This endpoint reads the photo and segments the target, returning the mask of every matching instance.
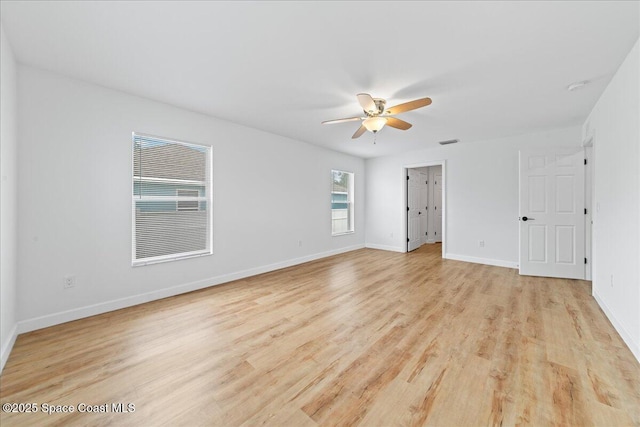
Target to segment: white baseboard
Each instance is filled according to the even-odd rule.
[[[8,359],[12,349],[15,343],[18,333],[18,326],[19,325],[15,324],[10,333],[9,337],[5,343],[2,343],[2,347],[0,351],[0,371],[1,373]]]
[[[512,262],[501,260],[481,258],[469,256],[447,253],[444,258],[448,259],[462,261],[481,264],[503,267],[509,268],[518,269],[519,267],[517,262]]]
[[[23,333],[56,325],[128,307],[209,287],[296,265],[315,260],[363,248],[365,246],[361,244],[292,259],[285,261],[218,276],[183,284],[146,293],[104,302],[25,320],[18,322],[18,333]],[[4,348],[3,350],[3,364],[4,362]]]
[[[623,340],[630,350],[636,359],[640,362],[640,343],[633,341],[632,336],[617,319],[613,313],[604,302],[600,296],[594,291],[593,296],[594,298],[602,310]]]
[[[370,243],[366,243],[365,246],[367,248],[383,250],[403,253],[406,252],[406,248],[392,246],[382,245]]]

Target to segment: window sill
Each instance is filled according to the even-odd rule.
[[[132,261],[132,267],[138,267],[148,265],[177,261],[186,259],[206,256],[213,255],[212,251],[208,250],[208,251],[192,253],[177,256],[159,257],[154,259],[152,258],[144,260],[136,260]]]
[[[332,233],[332,237],[339,236],[354,234],[354,231],[348,231],[346,232],[336,233]]]

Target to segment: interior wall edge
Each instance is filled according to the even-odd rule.
[[[0,352],[0,373],[2,372],[12,350],[18,335],[18,324],[16,323],[13,327],[8,338],[6,343],[4,343],[2,348]]]
[[[367,248],[381,250],[403,253],[407,251],[402,247],[393,246],[376,244],[374,243],[365,243],[365,247]]]
[[[593,297],[596,301],[605,315],[618,333],[631,352],[640,364],[640,348],[634,341],[631,334],[627,331],[620,321],[616,318],[615,314],[606,304],[602,298],[598,294],[594,289]]]
[[[443,257],[447,259],[480,264],[502,267],[514,269],[520,268],[517,262],[513,262],[497,259],[490,259],[456,254],[448,253]]]
[[[18,189],[18,120],[17,115],[18,83],[17,65],[13,49],[6,35],[3,25],[0,21],[0,55],[0,210],[0,345],[1,349],[0,358],[0,370],[1,372],[8,358],[15,341],[17,322],[18,265],[17,256],[18,234],[17,230],[19,218],[17,206],[19,194]]]

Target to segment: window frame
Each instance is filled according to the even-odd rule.
[[[132,267],[136,267],[212,255],[213,253],[213,147],[209,145],[196,143],[132,131],[131,160],[131,261]],[[205,237],[207,242],[207,247],[201,250],[178,253],[145,258],[136,259],[136,200],[141,200],[142,196],[135,196],[135,188],[136,182],[141,182],[141,177],[136,176],[135,171],[135,162],[136,150],[135,148],[136,138],[147,138],[169,143],[195,147],[206,150],[206,170],[204,195],[198,199],[198,209],[190,212],[201,211],[200,206],[200,202],[205,202],[207,207],[206,211],[207,217],[206,221],[207,233]],[[146,178],[152,181],[156,181],[161,182],[166,180],[163,179]],[[177,199],[177,190],[174,199],[176,203],[176,211],[178,211]],[[170,195],[164,200],[173,201]],[[153,196],[147,200],[153,200],[159,197]]]
[[[331,218],[331,233],[332,237],[336,236],[347,235],[355,233],[355,205],[354,201],[355,197],[355,174],[356,173],[338,169],[331,169],[330,207],[331,206],[330,212]],[[333,195],[335,193],[339,193],[344,194],[344,192],[337,192],[333,191],[334,176],[336,172],[349,175],[349,180],[348,187],[346,192],[347,196],[347,200],[339,203],[345,203],[347,206],[347,211],[348,231],[334,232],[333,220],[333,214],[334,210],[332,205],[334,204]]]

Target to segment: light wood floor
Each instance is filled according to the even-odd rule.
[[[440,245],[432,245],[404,254],[365,249],[199,291],[29,333],[19,336],[0,379],[0,402],[30,402],[60,405],[134,403],[135,413],[1,414],[0,425],[112,425],[123,426],[184,425],[268,425],[300,427],[321,425],[366,426],[423,425],[452,426],[521,425],[611,426],[640,424],[640,366],[591,297],[589,282],[519,276],[515,270],[440,259]]]

